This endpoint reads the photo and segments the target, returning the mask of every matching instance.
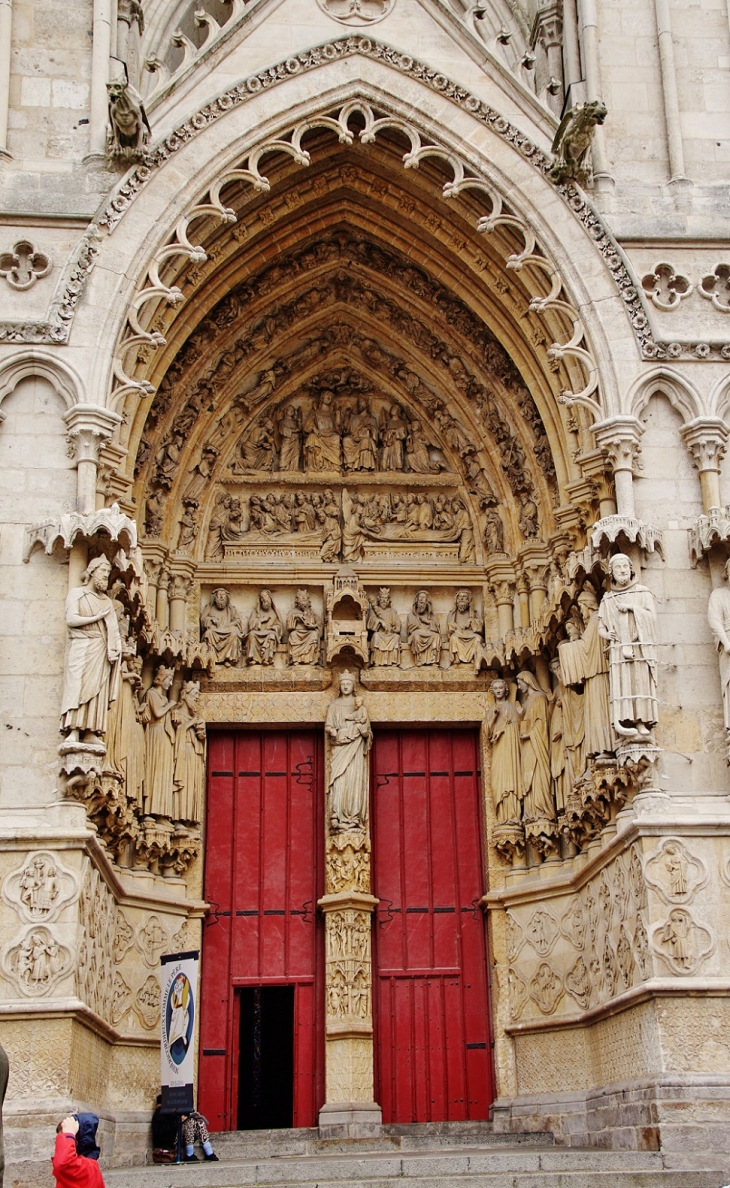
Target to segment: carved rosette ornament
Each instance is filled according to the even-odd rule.
[[[362,698],[357,694],[355,676],[346,670],[339,676],[339,694],[330,704],[324,726],[327,744],[326,857],[325,894],[318,903],[325,915],[326,974],[326,1101],[319,1124],[326,1124],[328,1114],[346,1117],[348,1122],[361,1124],[363,1108],[371,1121],[379,1122],[379,1111],[373,1100],[373,1048],[371,936],[372,916],[378,900],[370,894],[369,767],[372,735],[368,713]]]

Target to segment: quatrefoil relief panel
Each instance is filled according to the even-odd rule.
[[[642,279],[642,287],[656,308],[665,311],[674,311],[679,305],[681,300],[689,296],[693,290],[693,285],[687,276],[676,272],[670,264],[665,262],[655,264],[653,271],[645,275]]]
[[[340,23],[344,25],[359,27],[367,26],[380,22],[392,9],[396,0],[317,0],[321,10]]]
[[[711,300],[714,307],[723,312],[730,312],[730,265],[720,263],[715,268],[713,272],[702,277],[699,288],[700,294]]]
[[[19,241],[14,246],[11,252],[0,253],[0,277],[4,278],[11,287],[17,290],[27,290],[39,279],[45,276],[50,272],[52,265],[50,260],[45,254],[36,251],[33,244],[28,241]]]

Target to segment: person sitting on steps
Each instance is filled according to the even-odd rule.
[[[196,1141],[200,1141],[204,1154],[205,1161],[218,1161],[218,1157],[213,1151],[207,1127],[207,1121],[198,1111],[194,1110],[186,1114],[181,1114],[182,1134],[182,1140],[185,1147],[184,1162],[195,1162],[199,1161],[194,1152],[194,1145]]]

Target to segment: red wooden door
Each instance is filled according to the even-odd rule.
[[[294,1066],[293,1125],[314,1126],[324,1097],[323,1066],[323,964],[321,927],[317,918],[317,899],[322,893],[322,788],[320,731],[239,732],[213,732],[209,744],[204,894],[212,909],[204,928],[201,967],[201,1024],[199,1077],[199,1108],[215,1130],[236,1129],[239,1025],[237,987],[294,985]]]
[[[373,859],[374,893],[380,900],[374,932],[376,1094],[385,1122],[417,1122],[486,1119],[493,1098],[488,1005],[485,923],[478,901],[483,893],[482,824],[476,731],[455,729],[389,731],[376,734],[373,755]]]

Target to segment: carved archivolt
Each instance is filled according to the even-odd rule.
[[[59,981],[72,971],[73,961],[70,949],[56,938],[51,930],[44,925],[28,925],[14,941],[4,947],[1,960],[3,971],[23,996],[40,997],[47,995]]]
[[[56,919],[63,909],[75,901],[79,893],[79,880],[76,874],[62,865],[55,852],[39,850],[29,854],[21,867],[7,876],[3,883],[2,894],[4,901],[16,910],[21,918],[29,922],[49,923]]]

